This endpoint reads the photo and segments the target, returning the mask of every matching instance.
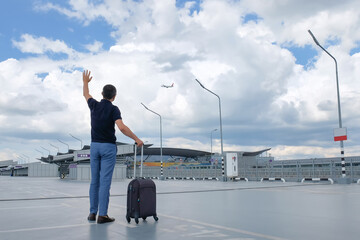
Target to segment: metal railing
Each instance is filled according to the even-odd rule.
[[[341,177],[341,164],[339,160],[335,158],[333,159],[312,159],[302,160],[274,161],[270,163],[254,164],[249,164],[239,163],[239,178],[246,178],[250,181],[259,181],[263,178],[282,178],[289,182],[300,182],[305,178],[326,178],[337,179]],[[213,178],[221,178],[222,174],[221,169],[221,165],[216,165],[178,166],[165,167],[163,171],[164,177],[169,178],[183,179],[190,178],[200,179]],[[348,172],[347,176],[355,183],[360,177],[360,157],[346,159]],[[143,166],[143,177],[153,178],[160,176],[160,167],[153,167]],[[130,164],[127,171],[127,178],[133,178],[133,169]]]

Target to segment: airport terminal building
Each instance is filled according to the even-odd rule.
[[[143,157],[141,157],[141,148],[136,149],[137,154],[135,154],[135,146],[132,144],[128,144],[117,142],[117,161],[113,176],[113,180],[122,180],[126,178],[131,178],[135,175],[151,178],[157,178],[161,177],[169,179],[190,179],[192,180],[203,179],[223,180],[224,178],[230,180],[261,181],[265,180],[278,181],[287,181],[298,182],[311,179],[316,180],[324,180],[335,181],[341,177],[341,162],[340,158],[323,158],[288,160],[275,161],[273,157],[262,156],[271,148],[254,152],[236,151],[224,152],[224,166],[222,166],[222,160],[220,155],[198,150],[174,148],[158,148],[154,147],[150,144],[146,144],[143,149]],[[63,179],[80,180],[86,181],[90,180],[90,146],[86,145],[80,150],[70,150],[66,153],[61,153],[40,158],[41,163],[18,164],[12,161],[4,161],[0,162],[0,175],[38,177],[59,177]],[[357,182],[360,177],[360,157],[345,157],[347,178],[348,176],[351,182]],[[144,162],[141,170],[140,166],[140,162]]]

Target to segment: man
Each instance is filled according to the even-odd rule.
[[[91,176],[91,181],[89,193],[90,199],[90,213],[88,217],[88,221],[95,221],[97,213],[99,213],[97,223],[104,223],[116,221],[115,219],[108,216],[108,208],[111,182],[114,168],[115,167],[117,150],[115,132],[115,123],[123,134],[133,139],[140,148],[144,144],[122,121],[120,110],[112,104],[116,96],[116,88],[112,85],[105,85],[102,92],[103,98],[100,102],[96,101],[89,93],[88,83],[93,79],[90,76],[91,72],[87,70],[83,72],[83,95],[87,102],[91,112],[91,143],[90,154]]]

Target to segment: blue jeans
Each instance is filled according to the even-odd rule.
[[[90,150],[91,179],[90,190],[89,189],[90,202],[90,213],[98,214],[96,213],[99,212],[99,216],[103,216],[107,215],[112,177],[116,161],[117,148],[116,144],[108,143],[104,143],[92,142]]]

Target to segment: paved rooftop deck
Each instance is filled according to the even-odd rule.
[[[89,207],[88,193],[89,183],[49,178],[7,177],[0,176],[0,240],[21,239],[92,239],[157,239],[161,240],[178,239],[219,239],[223,240],[282,239],[360,239],[360,184],[342,185],[331,185],[327,183],[316,184],[312,183],[252,182],[187,181],[168,180],[164,181],[155,180],[157,187],[157,210],[160,221],[156,222],[151,218],[136,225],[133,219],[129,225],[125,219],[126,211],[126,191],[129,180],[113,182],[111,192],[109,215],[116,218],[116,222],[100,225],[86,221]]]

